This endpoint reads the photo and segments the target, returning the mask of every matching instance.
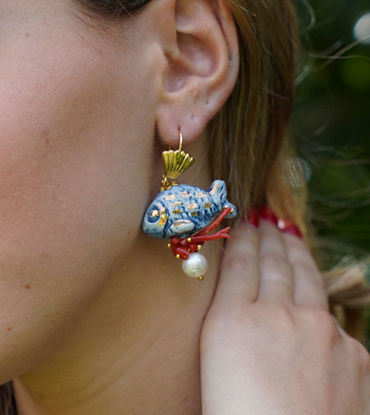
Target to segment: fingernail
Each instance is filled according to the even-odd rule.
[[[256,228],[260,227],[259,226],[259,218],[257,209],[253,208],[250,208],[244,217],[243,220],[244,223],[248,223]]]
[[[276,227],[278,223],[278,219],[277,217],[274,213],[272,209],[267,206],[261,206],[258,210],[259,217],[272,223],[273,223]]]
[[[287,219],[279,219],[278,222],[278,229],[284,233],[288,233],[296,236],[302,239],[303,237],[302,233],[301,232],[298,227],[294,223]]]

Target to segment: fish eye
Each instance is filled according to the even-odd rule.
[[[160,216],[160,214],[159,210],[155,208],[155,209],[150,210],[148,213],[148,220],[153,223],[159,220]]]

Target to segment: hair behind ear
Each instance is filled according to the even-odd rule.
[[[316,244],[317,238],[306,213],[307,207],[307,191],[304,177],[300,178],[301,186],[294,188],[287,175],[286,164],[295,158],[294,146],[287,135],[287,130],[293,105],[294,89],[300,51],[300,44],[295,12],[292,0],[281,0],[272,7],[270,3],[256,0],[228,0],[238,30],[240,57],[240,70],[236,86],[223,108],[209,124],[210,161],[213,178],[223,179],[228,185],[230,201],[234,202],[242,216],[250,207],[267,203],[281,216],[290,219],[298,225],[312,249]],[[363,308],[370,303],[370,289],[365,279],[366,259],[363,264],[358,262],[344,267],[340,264],[332,270],[322,274],[331,306],[331,310],[349,333],[364,342]],[[316,257],[320,266],[320,258]]]

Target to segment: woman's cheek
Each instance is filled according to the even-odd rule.
[[[45,73],[25,68],[3,83],[0,76],[0,371],[0,384],[45,358],[65,332],[68,324],[93,296],[129,247],[130,241],[127,237],[131,226],[140,220],[141,210],[128,206],[128,215],[124,211],[126,199],[132,204],[132,189],[126,189],[125,170],[130,174],[133,161],[119,151],[120,145],[102,131],[94,131],[94,123],[98,124],[108,95],[106,90],[93,87],[101,81],[94,76],[89,79],[82,75],[82,67],[78,61],[75,68],[82,78],[63,76],[63,68],[44,67]],[[95,98],[91,98],[91,90],[95,90]]]

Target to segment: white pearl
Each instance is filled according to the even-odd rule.
[[[196,278],[204,276],[207,270],[208,266],[207,260],[202,254],[196,253],[191,253],[188,259],[183,261],[182,264],[182,268],[185,274],[192,278]]]

